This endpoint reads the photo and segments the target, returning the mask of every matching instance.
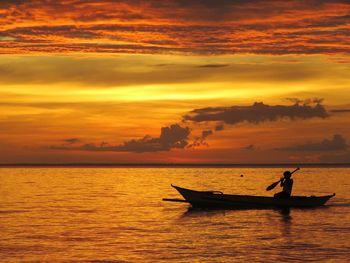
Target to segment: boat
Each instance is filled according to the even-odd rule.
[[[288,198],[279,198],[264,196],[239,195],[225,194],[219,191],[200,191],[192,190],[173,185],[170,185],[174,188],[181,194],[184,199],[176,199],[164,198],[162,201],[179,202],[189,203],[194,208],[234,209],[255,208],[272,208],[270,207],[285,208],[292,207],[309,208],[321,206],[325,204],[329,199],[335,196],[335,194],[322,196],[292,196]]]

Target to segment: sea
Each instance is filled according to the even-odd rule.
[[[269,192],[265,190],[268,185],[279,179],[287,168],[278,167],[98,167],[18,167],[14,168],[0,168],[0,262],[7,262],[350,262],[350,168],[303,168],[293,175],[294,181],[293,195],[316,195],[337,194],[324,207],[310,209],[291,209],[287,212],[276,209],[223,210],[192,210],[187,203],[164,202],[161,198],[181,198],[171,184],[198,190],[215,190],[233,194],[259,195],[272,196],[279,188]]]

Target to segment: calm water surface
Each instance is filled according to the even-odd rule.
[[[0,261],[5,262],[32,261],[61,262],[73,261],[148,262],[312,262],[350,262],[350,168],[329,169],[305,168],[294,176],[294,195],[321,195],[336,192],[337,196],[324,207],[316,209],[291,209],[289,215],[273,209],[258,210],[206,211],[188,211],[188,204],[161,202],[162,197],[176,198],[180,197],[170,184],[201,190],[219,190],[229,193],[259,195],[273,195],[265,190],[266,186],[278,179],[284,170],[283,168],[106,168],[1,168],[0,173]]]

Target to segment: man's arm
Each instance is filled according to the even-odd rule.
[[[286,178],[282,178],[280,184],[281,187],[283,187],[285,179]]]

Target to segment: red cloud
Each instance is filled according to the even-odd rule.
[[[70,0],[52,1],[21,1],[2,1],[0,5],[0,53],[41,53],[97,52],[120,53],[197,53],[224,54],[245,53],[268,54],[316,54],[349,53],[350,29],[349,25],[350,3],[346,1],[315,0],[311,1],[289,1],[285,2],[270,0],[231,1],[225,0],[214,1],[202,0],[193,1],[171,0],[157,1],[153,0],[145,1],[136,0],[104,1],[93,0],[89,1]]]

